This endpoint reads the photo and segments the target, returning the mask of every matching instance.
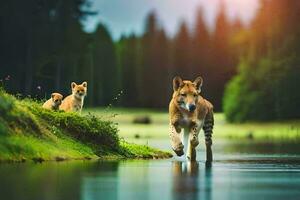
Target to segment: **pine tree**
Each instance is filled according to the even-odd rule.
[[[196,22],[194,26],[193,41],[193,58],[194,72],[200,72],[201,75],[206,76],[208,75],[209,66],[210,58],[209,59],[211,48],[211,41],[210,34],[206,25],[205,20],[204,22],[203,9],[199,8],[197,12]]]
[[[211,98],[210,91],[211,91],[210,87],[214,73],[212,69],[212,65],[211,63],[213,58],[211,54],[212,48],[211,34],[210,33],[206,24],[204,17],[203,9],[200,7],[197,11],[196,18],[194,26],[193,37],[192,47],[193,47],[192,51],[193,77],[194,78],[199,75],[203,77],[204,81],[203,90],[203,94],[207,98]]]
[[[138,38],[133,34],[132,34],[128,37],[123,36],[120,40],[117,45],[119,57],[119,62],[121,73],[121,79],[123,95],[122,96],[122,106],[130,107],[134,107],[138,106],[138,91],[137,93],[138,87],[138,58],[137,60],[138,53]]]
[[[211,71],[212,77],[209,83],[209,89],[210,97],[214,105],[216,111],[220,111],[222,106],[221,106],[224,89],[226,84],[235,73],[235,69],[236,67],[233,61],[233,57],[230,46],[230,24],[227,17],[226,12],[225,5],[221,4],[219,11],[216,18],[215,27],[212,40],[212,66]]]
[[[91,72],[91,76],[93,76],[94,82],[95,105],[108,105],[113,102],[113,100],[117,95],[119,91],[120,87],[119,76],[119,71],[117,65],[117,61],[114,43],[107,29],[103,24],[99,24],[94,34],[93,49],[93,68],[94,68]]]
[[[153,106],[154,104],[153,100],[153,96],[150,91],[154,90],[153,89],[154,77],[154,72],[153,67],[154,67],[156,63],[155,59],[157,48],[156,50],[156,45],[155,45],[159,28],[158,25],[157,18],[155,12],[151,12],[147,17],[146,20],[145,32],[144,33],[141,40],[141,51],[142,53],[140,62],[140,66],[143,69],[139,69],[139,70],[141,74],[142,81],[140,87],[139,86],[139,91],[141,95],[141,106],[145,107],[146,106]]]
[[[176,76],[177,75],[181,76],[185,79],[193,79],[195,75],[194,75],[192,66],[192,62],[191,57],[192,59],[191,44],[191,37],[186,23],[183,21],[180,25],[179,29],[176,35],[174,40],[173,51],[173,63]]]

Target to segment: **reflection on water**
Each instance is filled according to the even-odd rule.
[[[118,168],[119,163],[117,162],[98,162],[91,164],[94,166],[93,170],[87,170],[82,178],[81,176],[80,190],[81,192],[80,199],[118,199],[118,193],[116,192],[111,192],[113,191],[117,191],[118,187],[117,188]]]
[[[230,200],[239,199],[247,200],[252,199],[298,199],[300,195],[300,154],[297,149],[290,153],[281,153],[277,149],[272,155],[266,145],[267,153],[259,152],[250,150],[240,153],[234,145],[230,147],[220,143],[214,150],[216,161],[211,164],[201,161],[205,156],[204,151],[199,147],[198,158],[199,162],[189,162],[175,158],[167,160],[155,160],[145,161],[141,160],[129,161],[107,161],[99,162],[91,161],[53,162],[38,164],[29,163],[17,164],[0,164],[0,199],[11,200],[17,199],[34,200],[76,199],[89,200],[99,199],[112,200],[120,199],[129,200],[158,200],[205,199],[209,200],[218,199]],[[230,154],[226,149],[230,148]]]
[[[199,166],[197,162],[184,162],[174,161],[172,164],[174,178],[173,176],[173,192],[174,198],[172,198],[176,200],[187,199],[195,200],[198,199],[198,174]]]
[[[173,199],[178,200],[186,199],[195,200],[204,198],[205,199],[211,199],[211,181],[212,177],[211,167],[211,163],[207,163],[205,169],[204,174],[201,174],[199,170],[199,162],[188,162],[172,161],[173,181],[173,190],[172,195],[173,193]],[[200,184],[204,184],[203,186],[205,190],[201,191],[200,188],[201,188]],[[199,180],[203,179],[203,181]]]

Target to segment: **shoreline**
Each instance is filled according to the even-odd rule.
[[[14,96],[7,93],[0,87],[0,163],[5,162],[23,162],[32,161],[38,163],[48,161],[57,161],[59,162],[67,160],[86,159],[86,160],[95,159],[118,158],[126,159],[139,158],[147,159],[154,158],[165,158],[173,156],[170,152],[160,150],[144,145],[139,145],[127,142],[119,137],[119,130],[117,124],[110,120],[105,120],[92,114],[82,115],[75,113],[59,111],[53,111],[42,108],[41,103],[28,98],[20,100]]]

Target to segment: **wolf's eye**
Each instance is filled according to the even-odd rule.
[[[188,96],[184,93],[179,94],[183,97],[184,97]]]
[[[194,93],[194,97],[197,97],[199,95],[195,94]]]

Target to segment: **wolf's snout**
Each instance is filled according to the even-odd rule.
[[[190,104],[189,107],[188,107],[190,112],[194,112],[196,108],[196,105],[194,104]]]

